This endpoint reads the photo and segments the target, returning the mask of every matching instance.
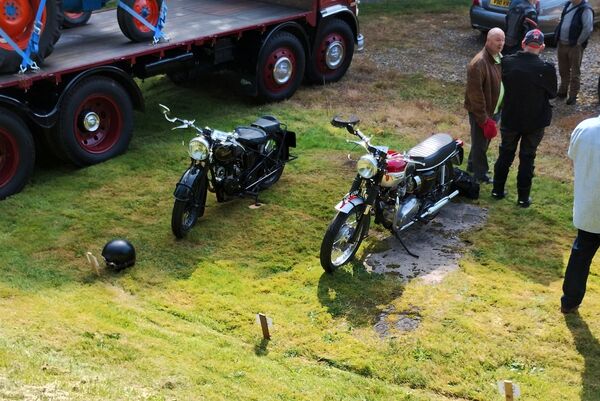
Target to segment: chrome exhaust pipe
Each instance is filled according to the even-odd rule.
[[[460,191],[456,190],[454,192],[438,201],[432,206],[424,213],[420,216],[421,219],[425,219],[427,217],[436,213],[452,199],[458,195]]]

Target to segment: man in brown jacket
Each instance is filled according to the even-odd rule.
[[[485,46],[470,62],[467,69],[467,81],[464,105],[468,112],[471,129],[471,148],[468,160],[467,170],[473,173],[474,178],[480,183],[491,183],[492,181],[487,174],[489,167],[487,159],[487,151],[490,141],[497,133],[497,123],[499,119],[503,93],[503,88],[501,78],[501,51],[504,45],[505,37],[504,32],[499,28],[493,28],[488,32]]]

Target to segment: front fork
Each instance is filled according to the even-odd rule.
[[[368,233],[368,229],[370,225],[370,217],[371,211],[379,193],[379,187],[370,180],[367,180],[357,175],[354,180],[349,192],[342,201],[337,204],[335,208],[339,212],[348,214],[354,208],[363,206],[364,209],[357,223],[357,228],[350,239],[350,243],[359,239],[358,236],[364,231],[365,237]],[[360,193],[360,189],[363,184],[366,186],[365,190],[365,194]],[[366,231],[361,228],[366,226]]]

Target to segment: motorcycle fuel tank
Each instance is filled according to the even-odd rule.
[[[384,187],[392,188],[399,185],[400,182],[404,179],[405,175],[405,170],[408,163],[404,159],[403,155],[395,151],[389,150],[386,159],[387,163],[387,169],[386,173],[382,177],[380,185]]]

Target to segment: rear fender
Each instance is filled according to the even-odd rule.
[[[365,203],[365,201],[362,197],[355,195],[350,196],[346,197],[335,206],[335,209],[339,212],[347,214],[354,208]]]
[[[203,168],[197,166],[193,166],[186,170],[183,174],[176,186],[173,196],[178,200],[187,202],[192,198],[193,194],[193,188],[194,184],[197,179],[201,179],[205,172]]]

